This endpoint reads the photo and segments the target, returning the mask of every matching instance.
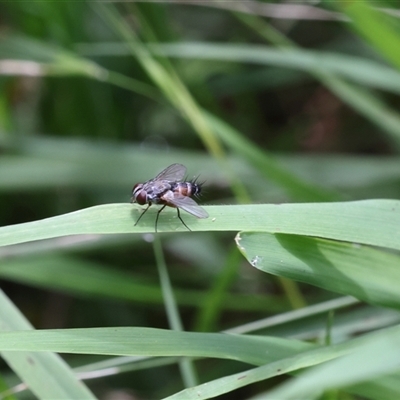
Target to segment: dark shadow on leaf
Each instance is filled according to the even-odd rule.
[[[276,234],[276,239],[285,250],[300,260],[305,264],[304,271],[294,270],[294,272],[285,274],[286,277],[296,280],[306,282],[325,289],[344,294],[368,301],[368,295],[358,283],[348,275],[344,273],[333,264],[322,252],[321,248],[324,244],[329,242],[322,239],[295,235]]]

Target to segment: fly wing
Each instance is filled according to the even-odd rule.
[[[174,198],[168,200],[168,202],[175,206],[180,208],[189,213],[197,217],[198,218],[208,218],[208,213],[201,207],[191,198],[186,196],[180,196],[178,197],[172,197]]]
[[[159,173],[153,180],[155,181],[160,180],[164,180],[172,182],[177,182],[181,181],[184,177],[186,173],[186,168],[184,165],[176,163],[169,166]]]

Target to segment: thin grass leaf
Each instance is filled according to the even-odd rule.
[[[115,355],[128,356],[172,356],[211,357],[234,360],[256,365],[261,365],[269,361],[288,357],[315,346],[308,343],[292,340],[270,337],[247,336],[218,333],[208,333],[182,332],[151,328],[131,327],[115,327],[111,328],[98,328],[26,331],[0,332],[0,351],[31,351],[42,352],[53,351],[58,353]]]
[[[169,275],[160,238],[156,236],[153,242],[153,249],[154,253],[163,296],[164,304],[170,328],[175,331],[182,332],[184,329],[173,289]],[[189,387],[195,385],[197,381],[194,365],[192,360],[188,359],[179,360],[179,365],[180,371],[185,387]]]

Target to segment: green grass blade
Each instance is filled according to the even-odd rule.
[[[313,346],[308,343],[292,340],[270,337],[247,336],[217,333],[180,332],[153,328],[131,327],[113,327],[111,328],[96,328],[29,331],[0,332],[0,351],[31,351],[44,352],[51,351],[59,353],[115,355],[128,356],[172,356],[211,357],[234,360],[256,365],[260,365],[270,361],[294,355]]]
[[[186,214],[182,216],[192,231],[253,231],[314,236],[396,249],[400,250],[400,200],[365,200],[350,202],[291,204],[274,205],[270,204],[226,206],[208,206],[204,207],[211,216],[207,219],[198,219]],[[88,208],[58,216],[28,223],[13,225],[0,228],[0,246],[48,238],[80,234],[133,233],[154,232],[155,210],[149,210],[137,226],[133,226],[141,210],[138,205],[124,204],[107,204]],[[159,232],[171,232],[184,231],[189,234],[178,218],[174,209],[163,210],[158,226]]]
[[[28,350],[16,352],[12,351],[2,351],[1,354],[4,359],[17,375],[28,385],[30,390],[40,399],[93,399],[95,398],[82,382],[77,379],[72,371],[64,361],[57,355],[48,351],[40,353],[32,352]],[[34,332],[33,328],[20,312],[0,290],[0,321],[2,332],[20,330]]]
[[[383,252],[369,247],[342,242],[335,242],[317,238],[291,235],[259,233],[251,233],[243,232],[237,236],[237,242],[240,249],[251,264],[262,271],[319,286],[332,291],[353,296],[371,303],[391,307],[400,308],[400,292],[397,285],[400,280],[400,256]]]

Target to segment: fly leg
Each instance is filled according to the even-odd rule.
[[[157,213],[155,224],[155,231],[157,234],[157,225],[160,212],[168,205],[166,204],[165,203]]]
[[[185,227],[190,231],[192,230],[186,225],[186,224],[181,217],[180,214],[179,208],[176,208],[177,210],[178,217]]]
[[[168,204],[165,204],[158,210],[156,218],[155,230],[157,234],[157,230],[158,218],[160,216],[160,212],[166,207],[167,207]],[[181,212],[180,214],[179,209],[177,206],[176,210],[178,213],[178,217],[182,223],[190,232],[192,231],[185,223],[185,222],[181,217]],[[148,210],[150,206],[146,208],[146,209],[143,213],[139,218]]]
[[[137,225],[139,221],[142,217],[147,211],[151,205],[151,203],[149,203],[148,207],[143,211],[139,217],[134,225],[135,226]]]

